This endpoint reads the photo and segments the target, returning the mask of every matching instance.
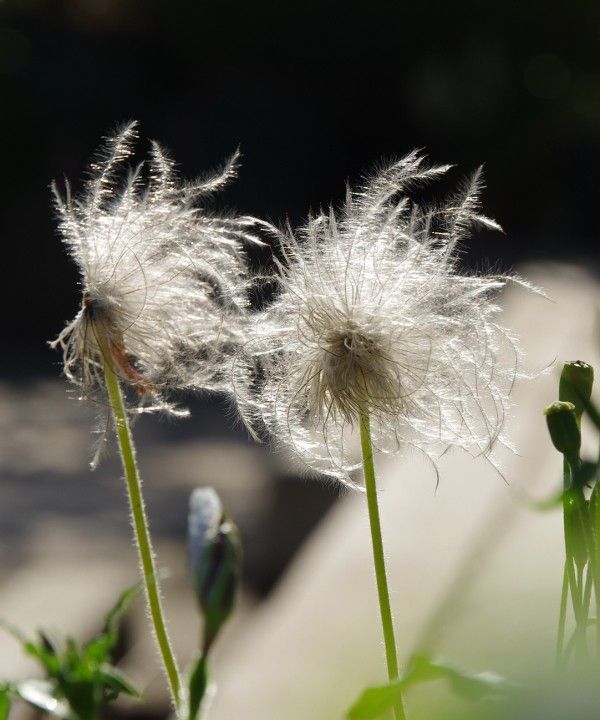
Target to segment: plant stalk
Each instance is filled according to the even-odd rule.
[[[399,677],[397,654],[385,564],[380,518],[378,504],[370,425],[370,418],[368,410],[363,409],[360,414],[360,432],[365,484],[367,499],[373,554],[375,572],[387,663],[388,675],[390,682],[398,681]],[[405,714],[401,694],[394,706],[394,714],[395,720],[405,720]]]
[[[145,588],[147,601],[156,640],[163,662],[175,709],[179,706],[181,682],[177,665],[166,628],[161,601],[159,583],[154,561],[154,556],[141,487],[141,480],[137,466],[134,448],[119,381],[108,361],[104,358],[104,375],[115,426],[127,488],[131,514]]]
[[[557,668],[561,669],[563,665],[563,657],[565,633],[566,617],[569,588],[569,583],[567,567],[568,560],[565,559],[560,605],[557,636],[556,656]]]
[[[590,506],[593,512],[591,519],[593,538],[596,582],[594,582],[594,589],[596,609],[596,659],[600,662],[600,576],[600,538],[600,501],[598,497],[598,490],[599,486],[597,481],[590,499]]]

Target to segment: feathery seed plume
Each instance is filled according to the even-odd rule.
[[[284,259],[278,263],[278,294],[274,302],[255,318],[253,333],[234,366],[234,386],[241,415],[256,438],[268,436],[300,457],[309,468],[352,485],[351,471],[356,468],[347,440],[362,411],[370,414],[375,448],[392,453],[407,443],[434,457],[449,446],[458,446],[475,455],[488,455],[500,436],[513,382],[519,371],[520,352],[512,335],[497,322],[499,308],[492,298],[512,277],[462,274],[457,265],[457,245],[474,225],[500,230],[499,225],[479,213],[481,168],[446,202],[427,208],[413,200],[411,190],[446,173],[450,166],[428,167],[417,151],[377,173],[356,191],[349,191],[340,214],[319,212],[295,235],[289,229],[279,234]]]
[[[183,414],[166,398],[167,390],[189,386],[218,390],[226,386],[224,362],[240,339],[241,323],[246,304],[246,274],[241,241],[259,242],[252,232],[253,219],[212,215],[197,207],[197,201],[220,189],[235,176],[238,152],[215,174],[190,185],[177,183],[173,163],[157,143],[152,143],[147,182],[142,178],[142,164],[123,173],[123,165],[132,154],[137,132],[133,122],[105,142],[98,160],[91,165],[92,175],[81,198],[72,198],[68,183],[64,199],[53,186],[63,240],[81,273],[82,305],[75,317],[50,345],[62,350],[65,376],[88,396],[104,402],[103,363],[104,358],[135,400],[136,411],[164,410],[176,414]]]

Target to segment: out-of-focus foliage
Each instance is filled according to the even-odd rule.
[[[406,671],[398,681],[381,686],[368,688],[361,695],[348,712],[348,720],[375,720],[391,709],[405,690],[415,685],[436,680],[444,680],[448,682],[452,693],[468,700],[496,699],[507,696],[512,688],[503,678],[491,672],[475,673],[468,673],[453,666],[440,659],[434,659],[426,655],[415,655],[409,663]]]
[[[20,642],[25,652],[36,660],[45,674],[45,679],[33,678],[18,682],[0,683],[0,720],[8,713],[11,700],[21,699],[43,712],[65,720],[95,720],[100,717],[102,708],[122,693],[134,697],[139,697],[139,693],[125,676],[111,664],[111,654],[118,641],[119,621],[138,591],[138,585],[125,591],[106,617],[103,630],[87,643],[80,646],[70,636],[60,643],[56,643],[42,631],[38,631],[38,640],[32,640],[5,622],[2,626]]]

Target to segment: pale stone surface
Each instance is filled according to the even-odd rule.
[[[506,293],[503,323],[521,335],[529,369],[539,371],[557,360],[552,370],[516,387],[510,430],[519,455],[506,454],[503,467],[506,482],[486,462],[450,452],[439,463],[440,482],[437,491],[431,466],[424,459],[407,452],[404,458],[379,460],[382,518],[398,638],[403,660],[415,648],[427,647],[477,671],[491,668],[514,677],[530,672],[535,662],[551,671],[563,557],[561,512],[535,513],[528,498],[549,496],[559,488],[560,460],[547,437],[542,409],[556,398],[560,362],[582,358],[599,367],[595,320],[600,297],[598,285],[581,271],[566,266],[523,268],[523,274],[545,289],[551,302],[514,287]],[[270,600],[263,604],[218,666],[219,691],[212,705],[210,720],[251,719],[320,720],[339,718],[362,687],[385,679],[364,497],[355,495],[347,496],[313,536]],[[418,691],[408,699],[415,707],[420,702]]]

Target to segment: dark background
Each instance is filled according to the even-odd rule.
[[[456,163],[464,173],[486,162],[485,211],[503,223],[507,235],[482,234],[468,247],[464,262],[475,267],[493,264],[508,268],[523,260],[537,258],[582,260],[595,269],[599,259],[596,209],[600,172],[600,2],[504,1],[403,2],[196,0],[5,0],[0,3],[0,93],[2,288],[2,366],[13,377],[59,373],[57,359],[44,345],[74,313],[78,303],[75,268],[68,262],[56,232],[48,184],[66,174],[77,185],[100,139],[124,119],[139,119],[143,138],[158,138],[171,152],[188,178],[217,165],[240,144],[244,155],[240,178],[218,202],[280,223],[286,216],[299,223],[310,208],[342,199],[346,180],[353,182],[383,158],[404,154],[416,146],[426,148],[434,161]],[[253,259],[266,264],[267,254]]]

